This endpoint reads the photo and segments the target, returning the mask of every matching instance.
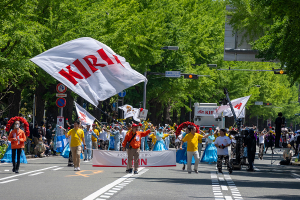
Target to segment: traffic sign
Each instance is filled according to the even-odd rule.
[[[67,94],[60,93],[56,93],[56,97],[67,97]]]
[[[181,72],[179,71],[165,71],[165,77],[176,78],[180,78],[181,76]]]
[[[58,98],[56,101],[56,105],[60,108],[62,108],[66,106],[66,99],[64,98]]]
[[[58,85],[57,83],[56,89],[58,93],[65,93],[67,89],[67,87],[61,83],[59,83]]]
[[[126,95],[126,91],[124,89],[122,92],[118,93],[119,97],[125,97]]]
[[[256,100],[255,105],[263,105],[263,102],[261,101],[257,101]]]

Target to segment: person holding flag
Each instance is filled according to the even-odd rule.
[[[92,137],[95,137],[97,141],[98,139],[98,137],[97,136],[91,128],[90,125],[90,123],[87,123],[86,128],[84,130],[84,135],[86,146],[86,148],[84,150],[84,154],[85,158],[84,161],[90,161],[92,157]]]
[[[138,171],[139,161],[139,155],[141,142],[141,138],[146,136],[152,131],[154,131],[154,130],[153,126],[150,127],[151,131],[150,130],[145,131],[143,132],[137,131],[139,126],[142,126],[142,124],[138,124],[138,125],[133,123],[132,126],[131,130],[127,133],[124,140],[122,144],[123,148],[123,151],[125,151],[125,149],[129,149],[127,151],[128,157],[127,168],[126,172],[128,173],[132,173],[132,161],[134,157],[134,174],[138,174],[137,169]]]
[[[111,131],[111,133],[114,137],[114,150],[116,151],[120,151],[120,135],[121,137],[122,128],[120,128],[117,124]]]
[[[71,149],[74,166],[74,171],[80,171],[80,162],[81,146],[82,148],[81,143],[85,144],[84,145],[84,149],[86,149],[85,139],[84,136],[84,131],[78,127],[80,127],[80,121],[75,121],[74,124],[74,128],[69,131],[68,132],[66,135],[67,138],[71,137],[71,141],[70,146]]]

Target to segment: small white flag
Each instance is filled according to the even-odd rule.
[[[77,113],[78,116],[83,126],[84,125],[92,125],[95,120],[95,117],[94,117],[83,108],[75,102],[74,101]]]
[[[245,116],[245,105],[246,105],[248,101],[251,96],[250,94],[250,96],[242,97],[231,101],[235,113],[237,118],[244,118]],[[232,117],[233,115],[230,107],[228,103],[227,105],[223,105],[219,107],[213,112],[214,118],[218,118],[222,113],[223,111],[223,116],[225,116]]]
[[[140,110],[141,109],[135,108],[134,108],[130,105],[126,105],[128,104],[124,105],[118,108],[121,109],[124,111],[124,119],[131,117],[133,117],[134,120],[140,122],[140,119],[138,119],[139,114]]]

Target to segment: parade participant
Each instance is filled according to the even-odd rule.
[[[99,132],[96,128],[96,124],[92,124],[92,127],[93,131],[97,137],[94,137],[92,134],[92,148],[94,149],[98,149],[98,142]]]
[[[81,143],[82,141],[84,145],[84,149],[86,149],[85,139],[84,138],[84,134],[83,130],[79,128],[80,124],[80,122],[79,121],[75,121],[74,124],[74,128],[69,131],[66,135],[67,138],[71,137],[70,149],[71,149],[74,166],[74,171],[80,171],[80,161],[81,147]]]
[[[207,144],[202,157],[201,162],[208,162],[210,164],[214,162],[217,162],[218,158],[217,153],[217,148],[216,148],[214,143],[213,142],[215,139],[214,134],[213,136],[214,131],[210,129],[209,132],[207,140]]]
[[[128,156],[127,164],[127,168],[126,172],[131,173],[132,173],[132,162],[134,156],[134,174],[138,174],[137,169],[138,171],[139,160],[139,156],[141,141],[140,143],[141,137],[147,136],[151,131],[149,130],[142,132],[137,131],[139,126],[143,125],[142,124],[136,125],[138,124],[132,124],[132,128],[131,129],[126,135],[124,140],[122,144],[123,148],[123,150],[124,152],[126,148],[128,148],[127,152]],[[153,127],[151,127],[151,130],[153,130]]]
[[[187,142],[187,169],[189,174],[191,174],[192,170],[191,167],[192,161],[193,156],[195,160],[194,169],[195,173],[199,174],[198,173],[198,166],[200,158],[199,155],[198,149],[198,145],[199,141],[202,141],[202,138],[206,138],[209,136],[203,136],[197,133],[196,132],[196,127],[194,126],[190,126],[189,124],[188,129],[190,133],[186,134],[184,138],[183,138],[181,142],[180,149],[181,150],[183,149],[182,146],[184,142]]]
[[[156,134],[154,133],[150,134],[149,135],[150,140],[151,138],[151,143],[149,148],[151,149],[149,150],[153,150],[154,146],[156,142]]]
[[[265,155],[269,147],[270,147],[273,153],[274,138],[274,134],[273,136],[272,131],[269,131],[269,132],[266,138],[267,143],[265,153]]]
[[[279,148],[279,144],[281,135],[281,128],[285,126],[285,118],[281,116],[283,116],[281,112],[277,114],[279,115],[278,116],[275,121],[276,128],[275,129],[276,136],[275,137],[275,148]]]
[[[12,171],[16,173],[18,173],[20,164],[21,152],[24,147],[24,143],[26,140],[26,136],[24,132],[18,127],[20,127],[20,123],[19,121],[15,121],[13,127],[15,128],[9,133],[8,140],[11,141],[12,159],[13,167]],[[17,163],[15,162],[16,154],[17,152]]]
[[[86,147],[84,150],[84,161],[90,161],[92,157],[92,146],[93,148],[92,141],[92,137],[95,137],[97,142],[98,138],[98,137],[91,128],[89,123],[87,123],[86,128],[84,130],[84,136]]]
[[[286,149],[284,150],[283,155],[284,160],[280,161],[280,165],[289,165],[293,154],[291,147],[291,146],[292,145],[288,144]]]
[[[47,129],[46,132],[46,136],[47,142],[50,146],[51,143],[52,137],[52,132],[51,128],[52,130],[52,126],[53,125],[49,124]]]
[[[180,136],[179,134],[178,138],[180,141],[179,150],[176,153],[176,163],[183,164],[182,170],[185,170],[185,166],[187,163],[187,142],[184,142],[182,146],[181,144],[182,140],[189,132],[189,130],[190,129],[186,128],[182,130]],[[193,156],[192,159],[191,164],[193,165],[195,164],[195,160]],[[180,148],[181,146],[182,148],[181,150]]]
[[[158,132],[157,130],[155,134],[156,138],[156,142],[153,148],[153,151],[162,151],[167,150],[167,147],[166,147],[164,142],[162,138],[164,137],[163,131],[164,129],[165,128],[161,127],[158,130]]]
[[[251,129],[247,132],[249,132],[249,135],[246,137],[245,141],[244,146],[247,147],[247,152],[249,167],[247,170],[248,171],[254,171],[254,163],[256,148],[256,140],[254,135],[254,131],[255,130]]]
[[[170,129],[168,129],[170,128],[166,129],[166,133],[165,133],[163,138],[165,143],[166,148],[168,151],[170,144],[170,131],[169,133]]]
[[[120,137],[122,130],[117,124],[114,128],[114,129],[111,130],[111,133],[114,137],[114,150],[116,151],[120,151]]]
[[[263,130],[265,131],[262,131],[259,135],[259,159],[263,160],[264,145],[265,137],[266,129]]]
[[[221,173],[222,173],[222,160],[224,159],[230,174],[232,173],[232,168],[229,161],[228,149],[228,145],[229,147],[231,143],[230,138],[225,135],[226,134],[226,130],[224,129],[220,129],[219,134],[220,132],[220,136],[216,138],[215,142],[214,143],[217,148],[217,153],[218,157],[217,164],[218,172]]]
[[[103,127],[99,134],[100,149],[105,150],[105,146],[106,134],[107,134],[104,128]]]
[[[45,156],[45,152],[46,148],[45,144],[43,142],[42,137],[39,138],[39,143],[35,146],[34,150],[35,156],[35,158],[40,157],[40,158]]]

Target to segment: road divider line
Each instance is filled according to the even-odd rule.
[[[130,179],[134,180],[136,178],[129,178],[135,175],[133,174],[128,174],[124,176],[105,186],[101,188],[87,197],[82,200],[93,200],[100,196],[102,199],[103,197],[99,195],[101,195],[105,193],[109,190],[121,190],[122,187],[123,189],[123,186],[118,186],[118,184],[119,184],[126,180]],[[144,167],[140,167],[138,170],[138,172],[139,172],[144,169]]]
[[[2,184],[14,181],[19,180],[17,179],[10,179],[12,180],[8,180],[6,181],[0,182],[0,184]]]
[[[58,170],[63,169],[63,167],[58,167],[60,168],[53,169],[51,169],[55,171]]]
[[[49,169],[55,168],[58,166],[51,166],[53,167],[49,167],[37,170],[27,172],[20,174],[15,175],[3,178],[0,179],[0,181],[16,177],[29,174],[42,171]]]
[[[43,173],[45,172],[39,172],[37,173],[31,174],[28,176],[33,176],[38,175]]]

